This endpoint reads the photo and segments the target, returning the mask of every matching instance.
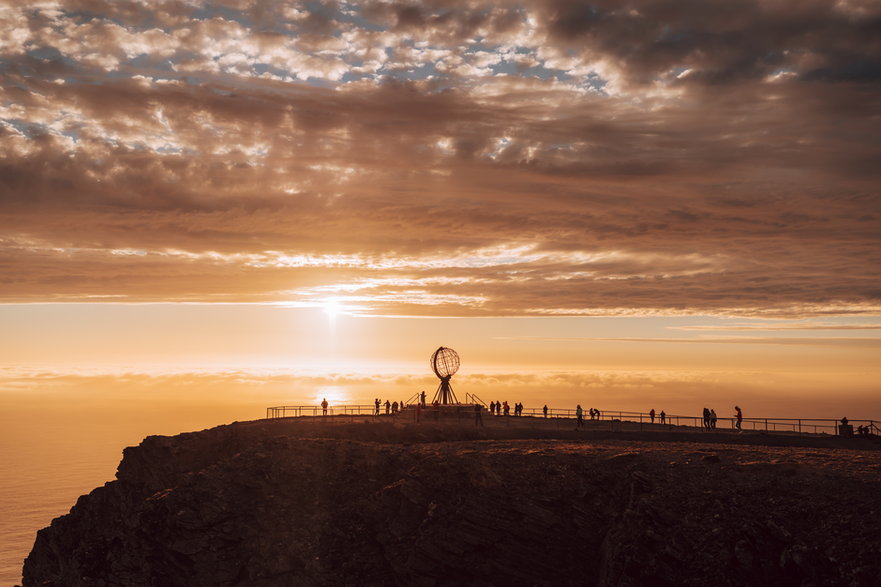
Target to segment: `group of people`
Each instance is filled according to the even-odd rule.
[[[869,425],[859,425],[857,428],[857,434],[860,436],[867,436],[871,435],[871,429]],[[848,427],[849,421],[846,416],[841,419],[841,424]]]
[[[703,425],[704,429],[709,430],[716,428],[717,420],[717,415],[714,409],[709,409],[705,407],[703,409]]]
[[[703,427],[707,430],[711,430],[716,429],[718,417],[714,409],[709,409],[705,407],[703,410]],[[734,426],[738,431],[742,431],[743,412],[739,406],[734,406],[735,413],[733,414]]]
[[[384,406],[386,415],[396,414],[405,407],[405,401],[397,402],[398,401],[391,402],[387,399],[383,404],[379,398],[375,398],[374,403],[374,415],[380,415],[381,407]]]
[[[501,416],[499,415],[510,416],[511,408],[507,401],[501,402],[490,401],[489,407],[490,415]],[[523,404],[518,402],[514,404],[513,412],[515,416],[521,416],[523,411]]]
[[[660,423],[662,424],[666,424],[666,414],[664,410],[659,413]],[[653,407],[649,412],[650,422],[653,423],[655,422],[656,413]]]

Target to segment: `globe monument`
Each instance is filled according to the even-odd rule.
[[[431,354],[430,365],[433,371],[440,380],[439,386],[434,397],[434,401],[443,405],[459,403],[453,391],[450,381],[453,375],[458,371],[460,364],[459,355],[451,348],[441,346]]]

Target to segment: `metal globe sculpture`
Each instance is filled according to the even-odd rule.
[[[451,377],[458,371],[460,364],[459,356],[453,349],[441,346],[432,355],[430,361],[430,365],[433,371],[440,380],[440,384],[433,400],[442,404],[459,403],[450,384]]]

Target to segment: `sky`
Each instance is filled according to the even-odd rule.
[[[244,0],[0,1],[0,334],[2,402],[20,408],[40,398],[170,402],[234,405],[245,420],[269,405],[332,400],[353,403],[391,394],[403,398],[436,385],[427,360],[439,344],[457,348],[463,361],[453,387],[490,399],[559,404],[698,413],[706,403],[747,403],[752,414],[822,417],[881,417],[881,4],[867,0],[430,1],[299,2]]]

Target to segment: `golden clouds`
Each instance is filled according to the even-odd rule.
[[[165,301],[315,302],[318,296],[337,291],[366,312],[471,315],[573,314],[640,311],[789,315],[830,312],[877,313],[879,252],[878,135],[878,57],[866,43],[875,21],[872,14],[821,3],[798,7],[795,22],[779,6],[743,0],[728,15],[663,1],[637,3],[628,11],[601,4],[538,2],[489,7],[478,3],[358,4],[66,2],[3,6],[0,17],[12,33],[0,48],[0,179],[3,297],[7,301],[110,299]]]

